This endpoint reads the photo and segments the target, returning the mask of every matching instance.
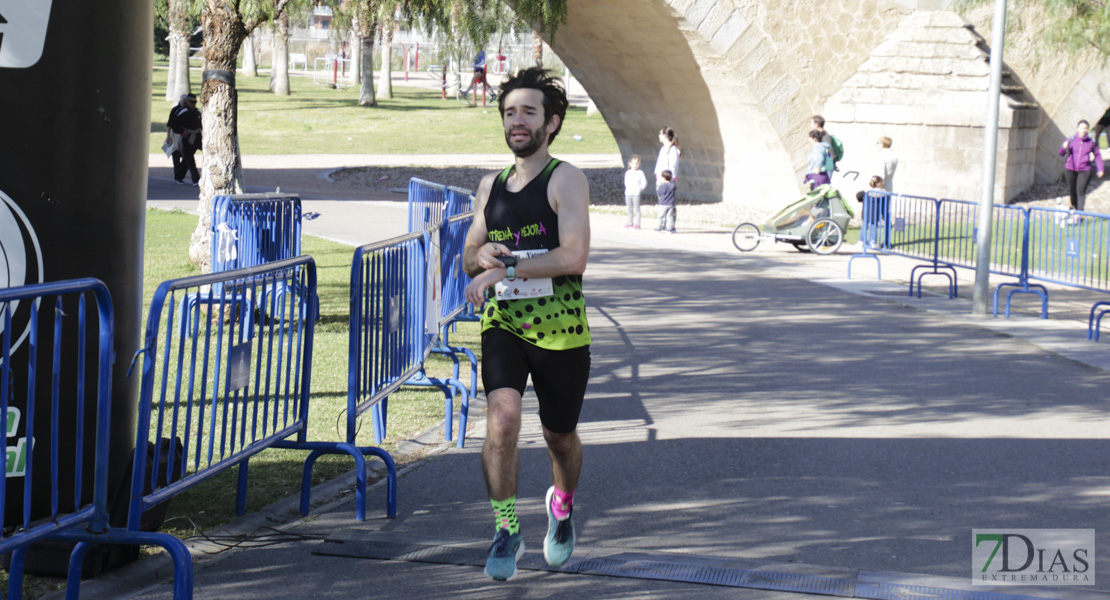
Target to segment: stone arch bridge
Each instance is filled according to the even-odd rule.
[[[900,162],[894,190],[919,195],[977,200],[979,196],[983,129],[989,73],[989,5],[978,31],[967,19],[947,9],[940,0],[806,0],[775,2],[762,0],[568,0],[569,16],[552,41],[553,47],[593,99],[616,138],[622,155],[641,154],[649,171],[658,152],[657,132],[665,125],[677,130],[683,150],[680,195],[693,200],[727,202],[771,209],[797,197],[805,170],[811,114],[824,114],[829,129],[846,143],[844,168],[861,170],[860,185],[874,170],[877,137],[891,136]],[[1007,41],[996,200],[1010,199],[1035,181],[1058,179],[1063,165],[1054,152],[1079,118],[1097,119],[1110,101],[1099,85],[1105,72],[1093,60],[1068,61],[1060,67],[1034,69],[1032,45],[1019,37]]]

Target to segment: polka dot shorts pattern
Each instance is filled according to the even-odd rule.
[[[585,301],[582,292],[582,278],[578,276],[560,276],[552,279],[554,294],[546,297],[493,301],[487,301],[482,310],[482,330],[497,328],[510,332],[541,348],[552,350],[563,350],[589,345],[591,341],[585,310]]]

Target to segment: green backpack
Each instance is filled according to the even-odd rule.
[[[841,161],[844,155],[844,147],[842,142],[838,137],[830,135],[831,141],[831,145],[833,152],[833,157],[834,163]]]

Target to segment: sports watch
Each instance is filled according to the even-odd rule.
[[[498,255],[496,258],[502,262],[505,266],[507,271],[506,275],[508,279],[515,279],[515,267],[518,263],[517,257],[512,255]]]

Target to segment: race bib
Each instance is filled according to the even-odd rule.
[[[553,283],[551,278],[526,278],[519,277],[511,279],[505,279],[495,285],[497,300],[506,300],[541,297],[553,295]],[[546,253],[547,249],[527,250],[516,251],[511,253],[519,259],[523,259]]]

